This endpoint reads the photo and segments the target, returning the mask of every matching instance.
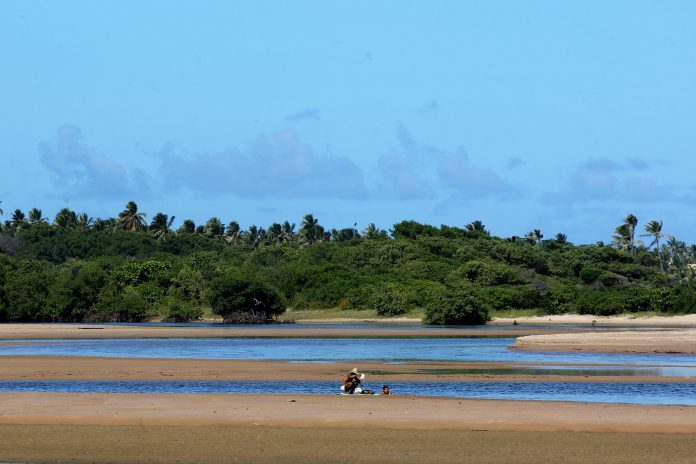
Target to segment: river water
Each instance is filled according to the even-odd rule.
[[[344,338],[263,338],[263,329],[259,329],[259,338],[230,338],[51,340],[14,341],[9,345],[0,346],[0,355],[83,356],[112,357],[271,360],[291,362],[351,362],[359,366],[360,361],[380,361],[388,363],[405,363],[421,361],[504,362],[516,365],[475,372],[490,374],[552,374],[585,376],[608,375],[633,376],[696,376],[696,355],[654,354],[525,352],[508,349],[514,342],[514,329],[509,338],[417,338],[418,327],[414,327],[414,337],[381,339],[377,338],[348,339]],[[696,383],[604,382],[414,382],[390,382],[391,389],[399,394],[479,398],[574,401],[696,405]],[[0,391],[107,392],[140,393],[289,393],[324,394],[338,392],[338,382],[128,381],[24,381],[0,381]],[[368,377],[367,389],[380,390],[382,385],[370,385]],[[464,368],[451,373],[475,373]]]

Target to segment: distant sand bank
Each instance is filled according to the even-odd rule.
[[[458,328],[420,328],[416,331],[407,327],[402,328],[382,328],[378,325],[368,329],[344,327],[339,324],[329,327],[304,328],[291,325],[234,327],[216,326],[161,326],[139,325],[61,324],[0,324],[0,340],[76,339],[133,338],[228,338],[283,337],[309,338],[316,337],[347,337],[351,338],[372,337],[386,338],[415,336],[421,337],[503,336],[555,333],[569,331],[574,329],[544,328],[532,328],[518,327],[513,331],[504,329]]]
[[[651,353],[673,353],[696,354],[696,328],[686,330],[648,331],[596,332],[524,336],[517,339],[513,348],[523,350],[552,351],[581,351],[604,352]]]

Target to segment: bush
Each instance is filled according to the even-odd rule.
[[[438,325],[474,325],[483,324],[489,320],[488,307],[474,290],[467,288],[453,288],[449,287],[438,293],[426,307],[426,311],[424,319],[424,323]]]
[[[150,307],[143,295],[134,286],[128,286],[118,292],[105,295],[97,305],[97,312],[91,318],[92,321],[99,322],[138,322],[146,319],[149,315],[149,311]]]
[[[594,266],[584,266],[580,273],[580,277],[583,282],[587,284],[590,284],[596,281],[604,272],[603,270]]]
[[[395,316],[405,313],[409,308],[408,290],[402,285],[391,283],[386,283],[378,287],[374,295],[375,308],[378,315],[385,316]]]
[[[224,323],[262,323],[274,318],[283,313],[285,309],[280,296],[274,289],[261,282],[233,275],[227,274],[213,280],[210,287],[209,294],[211,306],[214,312],[223,317]]]
[[[203,308],[188,305],[180,300],[175,298],[169,298],[166,304],[167,320],[174,322],[187,322],[201,319],[203,315]]]

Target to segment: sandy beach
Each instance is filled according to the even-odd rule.
[[[386,328],[377,323],[370,329],[345,327],[340,324],[333,324],[329,327],[310,328],[288,324],[269,326],[231,327],[222,325],[216,326],[175,326],[84,324],[42,324],[0,324],[0,341],[23,340],[128,338],[248,338],[271,337],[306,338],[393,338],[416,337],[422,338],[437,337],[502,336],[561,333],[573,331],[578,329],[535,327],[517,327],[513,329],[467,328],[424,328],[403,323],[403,328],[395,327]],[[412,327],[418,327],[417,333]]]
[[[545,351],[577,351],[600,352],[651,353],[673,353],[696,354],[696,328],[686,330],[650,331],[596,332],[574,333],[566,333],[524,336],[517,338],[513,349]]]
[[[471,400],[418,397],[350,397],[315,395],[152,395],[1,393],[0,398],[0,431],[4,438],[0,447],[0,459],[7,461],[53,462],[64,459],[77,462],[344,462],[346,452],[362,463],[452,463],[537,462],[541,459],[575,463],[604,462],[608,463],[649,462],[690,462],[696,447],[696,408],[675,406],[649,406]]]

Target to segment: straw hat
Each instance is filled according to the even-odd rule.
[[[356,374],[358,373],[358,369],[359,368],[355,367],[349,372]]]

